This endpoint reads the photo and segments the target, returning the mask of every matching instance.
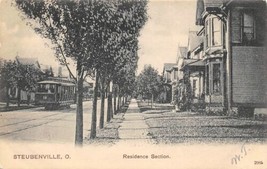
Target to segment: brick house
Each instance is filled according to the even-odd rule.
[[[267,46],[266,37],[266,2],[262,0],[198,0],[196,12],[196,24],[202,26],[202,29],[197,33],[204,38],[203,51],[203,60],[205,67],[205,102],[207,103],[209,110],[229,112],[227,114],[235,113],[246,116],[252,116],[255,108],[266,107],[267,99],[267,79],[266,68],[267,64],[266,53]]]

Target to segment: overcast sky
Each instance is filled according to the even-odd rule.
[[[195,20],[196,0],[170,0],[166,1],[161,0],[157,1],[149,1],[148,8],[149,19],[141,32],[139,43],[140,48],[139,53],[138,71],[139,73],[145,64],[150,64],[157,69],[161,74],[164,63],[175,62],[177,53],[178,43],[181,46],[186,46],[187,44],[188,33],[190,29],[192,30],[196,29],[194,24]],[[10,0],[0,0],[0,57],[8,59],[14,59],[17,54],[21,57],[33,57],[37,58],[41,64],[56,66],[57,64],[53,51],[46,45],[44,45],[50,41],[40,38],[38,34],[37,36],[30,27],[26,26],[24,21],[20,17],[18,12],[15,8],[10,6]]]

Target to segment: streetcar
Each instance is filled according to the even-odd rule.
[[[67,79],[59,78],[49,78],[49,79],[42,81],[38,82],[38,87],[35,96],[35,100],[37,105],[41,105],[45,107],[45,109],[50,110],[57,109],[64,106],[68,108],[71,104],[75,103],[75,83],[72,81]]]

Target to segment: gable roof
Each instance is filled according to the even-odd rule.
[[[172,69],[172,67],[176,66],[176,63],[164,63],[164,67],[163,72],[164,70],[167,71],[171,71]]]
[[[207,7],[219,7],[226,3],[227,2],[232,1],[230,0],[197,0],[196,16],[196,22],[195,20],[196,25],[203,25],[202,16],[202,15]]]
[[[178,49],[177,58],[185,58],[186,57],[188,48],[186,47],[180,47],[179,45]]]
[[[16,60],[19,64],[26,65],[32,65],[36,67],[36,68],[40,68],[40,65],[37,58],[22,58],[18,56],[16,56]]]
[[[198,31],[191,31],[189,32],[188,43],[188,51],[192,51],[191,52],[197,48],[199,46],[200,46],[201,43],[203,43],[203,38],[204,37],[200,36],[197,35]]]

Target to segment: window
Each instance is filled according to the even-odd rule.
[[[232,37],[232,42],[235,43],[248,46],[252,45],[256,45],[256,28],[255,11],[251,9],[242,10],[237,8],[232,11],[232,17],[231,21],[232,27],[232,33],[231,31]]]
[[[213,17],[208,19],[207,18],[205,25],[205,46],[206,48],[214,46],[218,46],[222,45],[222,25],[220,19],[217,17]]]
[[[243,43],[248,45],[252,43],[251,42],[255,39],[254,22],[254,16],[253,11],[249,10],[251,11],[243,11],[242,16],[242,23],[241,21],[242,25],[241,24],[242,37]]]
[[[221,91],[221,82],[220,78],[221,80],[220,64],[213,64],[213,93],[220,93]]]
[[[206,82],[206,95],[209,95],[209,65],[207,65],[206,68],[206,73],[205,71],[206,77],[205,79],[207,80],[205,80]]]
[[[210,46],[209,41],[209,20],[206,21],[205,30],[205,36],[206,48],[208,48]]]
[[[220,18],[215,17],[217,18],[212,18],[212,46],[216,46],[221,45],[221,23],[219,19]]]
[[[197,80],[194,79],[193,82],[193,97],[196,97],[196,90],[197,90],[196,86]]]

